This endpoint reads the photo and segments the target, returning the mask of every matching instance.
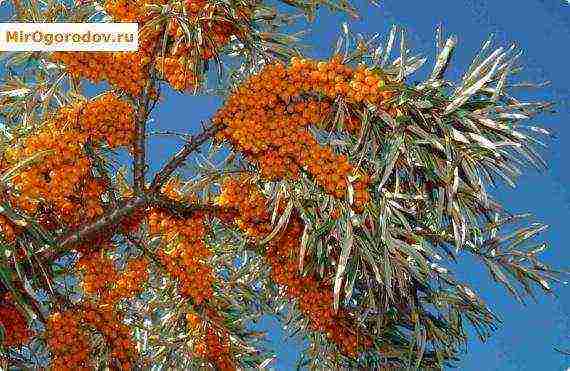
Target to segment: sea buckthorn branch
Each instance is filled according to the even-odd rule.
[[[215,364],[226,366],[220,369],[229,370],[235,370],[235,360],[230,360],[228,353],[224,355],[225,362],[219,363],[222,361],[216,356],[218,349],[216,345],[225,339],[219,339],[217,334],[229,336],[229,332],[227,328],[217,321],[221,315],[214,315],[219,308],[210,307],[206,305],[196,303],[191,296],[186,298],[176,305],[176,312],[184,311],[187,312],[187,305],[191,308],[193,314],[192,318],[198,319],[204,324],[206,328],[217,329],[216,333],[209,331],[208,342],[205,338],[195,339],[198,343],[194,350],[195,354]],[[145,242],[132,236],[127,236],[128,240],[136,246],[145,252],[145,255],[150,255],[155,264],[162,270],[164,274],[170,275],[161,261],[157,259],[155,254],[150,251],[145,245]],[[194,337],[194,335],[188,335],[169,342],[158,342],[157,345],[165,345],[182,344],[187,342],[189,337]],[[186,316],[187,322],[190,317]]]
[[[296,215],[292,215],[288,223],[280,233],[263,246],[259,246],[259,242],[272,231],[271,217],[266,208],[267,197],[255,185],[243,179],[228,178],[222,185],[222,192],[217,200],[218,204],[237,208],[237,212],[223,217],[222,221],[229,225],[233,224],[243,231],[253,244],[254,250],[262,255],[270,267],[270,276],[273,281],[284,288],[285,294],[288,298],[297,300],[301,313],[309,319],[309,329],[325,333],[344,355],[355,358],[362,350],[369,349],[372,345],[370,336],[361,332],[359,328],[354,328],[354,321],[349,318],[349,312],[344,308],[335,313],[332,306],[333,302],[332,287],[327,283],[319,279],[315,274],[303,275],[299,272],[298,265],[303,221]]]
[[[133,186],[135,194],[139,194],[144,190],[145,182],[145,176],[147,164],[146,163],[146,128],[149,115],[149,106],[150,98],[148,94],[148,87],[152,84],[152,80],[148,80],[147,85],[142,104],[140,105],[135,127],[135,136],[133,152]]]
[[[118,224],[122,219],[131,214],[136,210],[142,208],[148,204],[148,200],[145,194],[135,196],[120,203],[118,207],[105,214],[95,221],[89,224],[85,225],[70,233],[60,238],[57,242],[57,251],[50,250],[47,254],[44,254],[44,260],[51,260],[57,256],[58,252],[64,251],[71,246],[92,236],[96,233],[104,229]]]
[[[158,99],[155,95],[157,86],[155,73],[156,71],[154,64],[149,67],[149,74],[150,78],[147,80],[142,98],[139,100],[139,110],[136,124],[134,145],[133,165],[134,187],[135,195],[143,191],[145,186],[146,162],[146,156],[147,124],[148,118]],[[151,56],[151,60],[155,60],[160,50],[161,43],[156,42],[153,52]],[[165,30],[162,23],[159,30],[159,35],[164,34]]]
[[[182,202],[173,200],[170,198],[164,196],[160,196],[153,199],[153,204],[168,211],[174,215],[183,218],[189,218],[193,216],[196,212],[203,212],[207,214],[215,214],[234,211],[234,208],[225,207],[215,204],[193,204],[187,205]]]
[[[220,309],[215,302],[207,302],[199,303],[195,301],[193,295],[188,296],[184,295],[184,299],[176,306],[176,312],[180,312],[180,310],[189,306],[193,312],[199,317],[205,327],[211,329],[206,337],[197,339],[199,346],[194,348],[195,355],[206,359],[210,362],[217,364],[222,369],[234,370],[236,366],[232,366],[235,362],[229,354],[229,343],[225,340],[229,340],[230,330],[216,320],[220,315],[215,315]],[[158,259],[157,266],[168,276],[175,279],[177,278],[172,273],[172,267],[167,259],[164,263]],[[130,242],[152,256],[155,262],[154,253],[150,252],[143,241],[131,236],[127,236]],[[168,344],[184,343],[188,340],[184,338],[178,338],[173,342],[169,342]],[[227,344],[225,350],[218,345],[223,343]],[[218,356],[218,351],[221,358],[226,359],[224,363]],[[234,339],[241,343],[241,339]],[[171,327],[176,325],[172,322]],[[164,253],[161,258],[164,260]],[[170,327],[169,331],[173,330]],[[216,329],[216,331],[211,330]]]
[[[269,276],[309,324],[300,328],[304,333],[323,333],[321,345],[327,337],[338,347],[325,346],[337,354],[393,358],[408,365],[417,349],[420,358],[433,358],[433,348],[445,362],[456,344],[464,341],[463,322],[466,317],[476,328],[486,330],[487,322],[474,294],[456,295],[430,282],[442,280],[444,285],[453,286],[433,263],[426,248],[456,244],[510,274],[522,272],[549,291],[547,269],[532,260],[533,266],[525,268],[518,259],[528,252],[513,250],[521,241],[485,240],[480,250],[474,238],[483,233],[471,215],[487,216],[481,205],[490,202],[478,184],[490,179],[478,173],[510,168],[520,162],[505,159],[512,141],[535,159],[524,134],[510,131],[519,122],[496,119],[479,108],[497,107],[493,100],[465,102],[474,93],[517,103],[501,93],[502,83],[493,91],[488,82],[502,80],[508,71],[495,74],[494,80],[482,81],[483,90],[468,87],[477,77],[468,75],[451,100],[433,92],[443,86],[443,73],[434,73],[428,89],[413,89],[384,78],[382,71],[404,80],[411,59],[404,54],[390,66],[386,66],[392,42],[387,46],[381,67],[365,67],[372,58],[365,42],[358,42],[358,51],[350,58],[317,61],[292,59],[290,66],[268,65],[233,93],[213,122],[225,126],[218,139],[225,139],[262,172],[246,177],[250,185],[272,185],[266,181],[283,180],[296,192],[293,212],[275,228],[268,205],[274,205],[274,191],[248,193],[248,185],[223,189],[221,205],[195,205],[195,189],[190,197],[166,183],[200,145],[195,135],[160,169],[146,190],[145,143],[150,100],[156,101],[148,90],[157,82],[152,72],[160,69],[161,78],[177,91],[199,86],[187,79],[213,59],[233,35],[243,44],[242,50],[254,55],[253,46],[230,21],[239,4],[213,4],[207,0],[170,1],[166,0],[108,0],[104,7],[116,20],[148,23],[149,16],[161,13],[154,25],[169,20],[168,38],[163,31],[163,47],[170,55],[157,58],[148,52],[159,45],[159,31],[144,40],[141,54],[91,53],[59,56],[69,71],[95,82],[105,80],[131,95],[136,115],[116,115],[129,109],[114,100],[102,99],[99,104],[68,107],[53,121],[67,127],[46,125],[46,132],[32,133],[8,161],[14,163],[46,146],[58,149],[58,154],[37,167],[32,166],[13,182],[20,186],[4,200],[27,215],[36,215],[43,229],[74,231],[59,237],[53,250],[75,248],[83,257],[111,252],[108,244],[116,237],[140,236],[133,232],[148,226],[150,235],[157,235],[157,266],[164,267],[164,275],[152,275],[176,288],[159,299],[167,310],[193,305],[210,328],[226,325],[232,335],[243,335],[228,304],[241,295],[215,273],[224,269],[221,262],[243,248],[235,234],[245,234],[246,246],[259,252],[267,269],[254,277]],[[102,195],[112,183],[91,173],[98,167],[90,153],[84,153],[85,138],[94,139],[94,154],[99,141],[133,148],[134,198],[130,194],[104,213]],[[201,334],[199,352],[214,362],[232,352],[238,362],[250,353],[240,350],[232,338],[229,348],[225,331],[214,332],[213,336]],[[85,347],[76,347],[77,359],[68,350],[70,332],[65,328],[53,337],[62,357],[55,356],[55,368],[87,367]],[[0,225],[4,235],[14,237],[18,248],[29,244],[33,230],[28,224],[23,230],[2,215]],[[349,138],[335,149],[320,143],[320,133],[334,131],[342,125]],[[139,289],[141,276],[127,274],[119,285],[121,294]],[[25,113],[33,113],[44,87],[22,99]],[[74,318],[71,312],[68,325],[79,339],[71,346],[85,344],[78,329],[85,318]],[[121,317],[106,311],[110,324],[102,331],[110,340]],[[200,41],[192,34],[178,50],[188,24],[203,31]],[[337,288],[348,305],[335,312],[332,286]],[[110,341],[117,357],[131,362],[121,351],[133,345]],[[94,308],[90,321],[100,329],[102,308]],[[36,5],[24,0],[23,17],[30,18]],[[27,276],[32,267],[20,261],[21,265],[4,264],[11,270],[22,268]],[[330,217],[335,225],[323,233],[319,221]],[[446,53],[439,53],[436,70],[447,67]],[[154,12],[140,11],[144,1],[155,3]],[[485,73],[496,54],[474,70]],[[231,228],[215,228],[210,224],[216,217]],[[175,362],[177,348],[167,350],[167,362]],[[429,309],[445,307],[436,321]],[[543,229],[523,229],[518,236],[538,233]],[[409,109],[416,100],[424,100],[422,109]],[[356,68],[347,66],[352,57],[363,63]],[[188,9],[192,17],[182,20],[176,17]],[[347,117],[331,117],[346,107]],[[165,327],[175,334],[177,324],[170,322]],[[354,292],[348,293],[349,277],[353,277]],[[359,353],[372,348],[368,337],[376,339],[372,352]],[[254,28],[250,13],[243,20]],[[24,287],[14,284],[15,292],[25,292]],[[120,295],[109,294],[106,300],[112,302]],[[385,317],[387,306],[397,314]],[[304,256],[307,262],[303,270],[298,264]],[[391,145],[395,136],[405,144]],[[255,38],[264,36],[244,27]],[[276,206],[274,215],[282,214],[283,207]],[[424,221],[430,225],[412,233]],[[378,226],[368,228],[366,217]],[[445,144],[434,151],[429,144]],[[529,280],[518,279],[528,290]],[[142,271],[136,263],[131,273]],[[92,277],[104,270],[93,269]],[[498,114],[520,114],[506,110]],[[354,136],[362,133],[354,147]],[[90,288],[101,289],[97,282]]]
[[[204,323],[208,322],[207,330],[204,338],[199,341],[200,347],[194,349],[195,355],[206,359],[221,369],[235,370],[235,361],[230,353],[232,348],[229,339],[229,334],[233,333],[231,329],[227,329],[215,319],[219,317],[215,312],[224,311],[224,302],[218,300],[214,294],[216,276],[209,261],[212,253],[205,239],[209,229],[206,217],[211,213],[217,213],[219,208],[215,207],[208,210],[209,205],[182,205],[182,202],[187,201],[187,196],[180,192],[180,183],[175,177],[162,187],[158,204],[153,204],[148,215],[149,232],[151,236],[160,236],[160,244],[157,251],[158,258],[166,269],[168,275],[177,282],[177,289],[180,294],[194,309],[197,313],[201,313],[206,319]],[[240,337],[239,332],[233,335]],[[190,196],[191,202],[195,198]]]
[[[196,205],[186,206],[178,204],[163,197],[156,199],[143,194],[131,198],[118,204],[118,206],[92,223],[86,225],[58,239],[55,243],[56,249],[50,250],[43,254],[44,261],[50,260],[56,257],[59,253],[66,252],[68,248],[80,242],[88,239],[98,232],[116,225],[133,213],[141,210],[148,206],[153,205],[165,207],[188,218],[196,212],[221,212],[228,209],[214,205],[204,205],[198,206]]]
[[[165,184],[172,174],[175,171],[186,161],[187,157],[200,148],[200,146],[208,140],[214,137],[218,131],[222,129],[222,125],[211,125],[206,128],[200,133],[191,137],[180,151],[173,156],[156,174],[149,188],[149,194],[156,194],[161,187]]]
[[[346,104],[355,109],[362,107],[366,103],[385,108],[389,113],[396,114],[396,110],[389,101],[396,93],[386,90],[392,83],[375,71],[362,65],[355,68],[345,64],[339,55],[334,55],[329,62],[292,58],[290,66],[286,66],[279,62],[267,65],[258,73],[253,75],[231,94],[223,106],[216,114],[213,120],[214,124],[223,124],[227,127],[217,135],[217,139],[226,140],[254,164],[258,165],[264,178],[268,180],[288,179],[297,180],[302,172],[310,173],[315,181],[325,192],[338,198],[348,196],[348,178],[362,172],[351,163],[347,155],[334,153],[330,147],[321,145],[312,132],[312,128],[328,131],[336,129],[328,127],[329,119],[336,108],[335,102],[339,98],[345,98]],[[356,182],[360,185],[355,187],[354,207],[359,213],[370,199],[368,191],[369,177],[361,173]],[[361,129],[361,119],[353,122],[347,120],[344,124],[345,133],[353,134]]]
[[[164,130],[162,131],[154,131],[148,132],[148,136],[172,136],[177,137],[184,141],[187,141],[191,136],[191,134],[169,130]]]

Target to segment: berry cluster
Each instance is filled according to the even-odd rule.
[[[7,218],[3,215],[0,215],[0,234],[5,238],[7,242],[11,242],[15,240],[16,237],[19,232],[19,228],[15,225]]]
[[[71,107],[63,107],[53,121],[59,124],[60,127],[78,131],[87,136],[87,140],[94,142],[100,142],[105,143],[114,148],[131,145],[134,139],[135,121],[135,115],[134,108],[126,101],[109,92],[105,92],[89,102],[78,103]]]
[[[198,85],[199,77],[195,75],[189,63],[184,61],[184,58],[161,57],[157,57],[155,64],[157,71],[164,75],[164,77],[173,89],[181,91],[185,91],[193,87]]]
[[[130,261],[114,282],[114,287],[103,294],[100,302],[113,306],[121,300],[121,299],[135,296],[139,294],[143,291],[144,283],[148,281],[149,275],[149,271],[148,260],[144,258],[139,258]]]
[[[111,350],[111,357],[120,365],[120,369],[130,370],[137,354],[135,345],[130,336],[130,329],[120,321],[113,309],[108,306],[85,304],[80,311],[74,312],[70,310],[62,313],[56,312],[49,317],[47,324],[47,341],[53,355],[51,367],[55,370],[90,370],[89,363],[90,348],[89,343],[89,330],[93,329],[102,334]]]
[[[394,93],[382,90],[386,83],[370,70],[360,67],[355,70],[341,63],[336,56],[330,62],[293,59],[291,66],[287,67],[278,62],[264,67],[261,72],[251,77],[230,96],[223,108],[216,113],[213,123],[225,126],[216,137],[220,140],[228,140],[254,163],[258,164],[263,175],[270,180],[282,178],[297,179],[302,170],[312,175],[316,183],[323,187],[326,192],[339,198],[347,194],[348,176],[355,173],[355,169],[344,155],[337,155],[328,147],[321,146],[308,130],[311,125],[326,129],[327,118],[333,111],[333,101],[340,96],[353,106],[365,101],[381,106]],[[368,178],[362,177],[355,182],[355,208],[360,211],[369,198],[367,190]],[[346,129],[354,133],[358,127],[353,113]]]
[[[216,201],[220,206],[228,206],[232,208],[236,208],[240,212],[225,214],[221,219],[228,222],[233,222],[249,236],[255,239],[259,239],[271,232],[271,226],[266,222],[271,218],[266,207],[266,199],[260,192],[256,192],[256,186],[244,179],[230,178],[225,179],[222,185],[221,192]]]
[[[393,107],[385,106],[385,102],[393,97],[395,92],[384,89],[388,82],[387,80],[379,76],[372,70],[361,65],[356,68],[352,68],[341,63],[340,56],[335,56],[329,61],[318,61],[293,57],[288,71],[292,76],[292,82],[301,86],[300,91],[304,93],[314,91],[322,94],[329,99],[339,97],[345,98],[348,103],[353,103],[368,102],[387,109],[391,113],[395,112]]]
[[[3,327],[5,337],[2,344],[7,347],[22,345],[28,341],[32,334],[28,327],[26,318],[17,308],[9,294],[5,294],[4,299],[0,303],[0,327]]]
[[[154,5],[165,5],[169,0],[109,0],[105,2],[105,11],[109,14],[116,20],[120,22],[131,23],[141,23],[143,24],[150,19],[149,14],[144,10],[145,4]]]
[[[71,75],[77,78],[83,77],[94,83],[98,83],[102,81],[108,81],[111,85],[124,90],[134,96],[140,96],[149,78],[149,67],[154,48],[159,39],[159,31],[155,29],[148,29],[146,33],[141,33],[139,37],[139,49],[135,52],[55,52],[50,56],[54,62],[60,62],[64,64]],[[105,2],[105,10],[119,22],[138,22],[141,26],[150,18],[141,12],[145,3],[164,5],[167,0],[149,1],[139,1],[114,0]]]
[[[76,78],[84,78],[94,83],[98,83],[102,81],[107,81],[113,86],[120,88],[134,96],[138,96],[142,93],[148,79],[148,69],[153,43],[141,41],[140,51],[134,52],[52,52],[51,59],[55,62],[63,63],[66,67],[69,73]],[[151,40],[155,41],[156,37]]]
[[[86,294],[97,295],[99,300],[92,302],[85,302],[77,315],[70,312],[58,313],[51,316],[48,322],[48,343],[54,354],[52,366],[56,369],[66,369],[65,364],[74,369],[80,369],[85,367],[88,359],[88,328],[97,331],[104,337],[111,351],[111,357],[119,364],[121,369],[131,369],[137,354],[135,345],[131,338],[129,327],[122,322],[122,315],[115,310],[115,306],[121,299],[131,297],[141,292],[143,283],[148,280],[148,262],[143,258],[130,261],[120,275],[116,270],[112,261],[98,253],[92,253],[82,257],[78,263],[77,268],[84,273],[82,285]]]
[[[47,341],[52,353],[52,359],[51,368],[54,370],[90,370],[89,363],[89,356],[90,352],[87,332],[83,328],[81,322],[80,314],[70,310],[63,312],[56,312],[49,317],[46,325],[47,329]]]
[[[194,40],[188,40],[184,43],[173,42],[184,34],[184,29],[179,23],[176,17],[172,17],[167,26],[168,44],[168,56],[155,58],[153,54],[158,42],[162,41],[159,28],[145,28],[146,32],[139,34],[139,49],[135,52],[56,52],[52,54],[52,59],[57,62],[62,62],[73,76],[86,78],[92,82],[108,81],[112,85],[124,90],[135,96],[140,96],[150,76],[149,67],[153,64],[158,71],[162,73],[164,78],[174,89],[185,91],[197,85],[201,81],[180,57],[186,56],[194,60],[198,57],[205,61],[214,57],[220,48],[227,44],[232,36],[242,34],[234,22],[228,20],[229,14],[225,7],[219,4],[210,4],[204,0],[189,0],[173,5],[173,10],[186,15],[189,21],[201,29],[202,42],[198,47]],[[105,3],[106,12],[119,22],[138,22],[141,29],[152,19],[152,14],[145,8],[145,4],[154,5],[166,5],[168,0],[143,1],[111,0]],[[250,10],[240,7],[237,18],[244,21],[250,18]]]
[[[126,324],[122,323],[122,316],[117,313],[112,306],[108,305],[93,304],[87,303],[84,307],[82,318],[85,325],[90,326],[103,335],[111,352],[111,358],[115,360],[120,365],[120,369],[127,370],[131,370],[138,354],[135,344],[131,337],[130,329]]]
[[[214,364],[218,370],[227,371],[232,371],[236,370],[230,351],[230,344],[229,333],[220,326],[215,327],[210,323],[205,322],[198,315],[191,313],[187,313],[186,318],[188,328],[194,335],[194,352],[197,356],[208,360]],[[219,317],[210,313],[214,318]]]
[[[300,276],[298,268],[300,241],[303,229],[301,219],[293,216],[283,232],[277,237],[269,242],[265,256],[271,268],[271,278],[278,284],[286,288],[286,293],[290,298],[298,300],[299,307],[309,320],[309,325],[312,330],[323,332],[334,342],[345,355],[352,357],[356,356],[358,351],[371,346],[370,338],[359,334],[351,325],[351,321],[346,310],[340,309],[337,313],[333,313],[333,303],[332,288],[327,284],[319,280],[314,276]],[[270,217],[263,207],[266,203],[266,199],[256,186],[238,179],[229,178],[223,183],[221,195],[218,199],[219,203],[236,209],[234,223],[249,235],[256,239],[262,238],[266,232],[270,230]]]
[[[266,258],[272,269],[271,274],[272,279],[278,284],[286,287],[286,292],[289,297],[297,299],[300,310],[309,318],[309,327],[313,330],[325,333],[330,340],[337,345],[343,354],[350,357],[356,357],[358,351],[371,346],[371,341],[365,336],[357,332],[350,324],[351,320],[346,311],[341,309],[335,314],[333,310],[333,302],[332,289],[329,285],[319,281],[313,276],[300,276],[298,266],[298,252],[300,248],[300,240],[302,232],[302,222],[298,219],[293,219],[279,239],[272,241],[266,252]]]
[[[53,153],[44,157],[42,161],[30,166],[15,177],[13,181],[17,194],[14,201],[19,208],[30,214],[35,214],[38,209],[40,200],[54,208],[58,214],[65,218],[76,209],[71,199],[76,193],[77,184],[83,179],[87,177],[90,171],[90,161],[83,152],[81,147],[85,140],[85,136],[73,131],[66,131],[56,128],[52,125],[47,125],[35,134],[24,139],[13,148],[7,150],[5,154],[10,162],[16,163],[27,158],[41,151],[51,150]]]
[[[196,213],[190,218],[180,218],[171,216],[169,212],[157,209],[152,209],[148,216],[149,232],[153,235],[161,235],[163,248],[158,250],[157,256],[170,275],[178,281],[180,291],[183,296],[191,297],[198,305],[213,296],[212,284],[213,280],[212,268],[205,261],[212,254],[203,240],[206,231],[204,223],[204,215]]]
[[[90,295],[100,295],[109,290],[112,283],[116,282],[118,275],[112,260],[102,255],[98,251],[85,255],[79,260],[76,266],[78,270],[83,272],[83,276],[82,285],[84,293]]]
[[[201,303],[212,298],[213,294],[212,284],[214,279],[212,268],[205,262],[212,255],[204,240],[206,233],[205,216],[204,212],[196,212],[191,216],[187,218],[175,215],[169,210],[158,207],[151,207],[145,212],[150,236],[161,236],[161,247],[157,252],[157,257],[171,276],[178,281],[179,290],[182,295],[192,298],[197,304]],[[174,201],[196,202],[195,197],[183,195],[180,191],[182,185],[178,179],[172,178],[161,189],[161,194]]]
[[[247,22],[251,17],[251,10],[243,6],[237,6],[235,19],[230,13],[228,9],[220,4],[210,3],[206,0],[187,0],[173,6],[174,11],[186,14],[186,21],[200,28],[202,36],[201,41],[197,43],[186,40],[171,50],[172,55],[179,56],[184,54],[194,57],[198,56],[204,60],[208,60],[214,57],[219,50],[229,42],[232,36],[243,37],[243,33],[238,26],[238,22]],[[168,24],[167,31],[168,35],[173,39],[179,38],[185,34],[184,29],[177,18],[171,18]]]
[[[42,151],[52,151],[39,161],[28,166],[12,179],[15,191],[8,195],[12,205],[36,218],[44,228],[51,230],[63,225],[74,228],[101,215],[104,211],[101,196],[105,191],[107,184],[103,179],[94,177],[92,173],[92,162],[84,148],[88,142],[95,146],[105,143],[111,147],[126,146],[132,143],[134,128],[134,110],[129,104],[112,94],[106,93],[93,100],[62,108],[50,118],[40,129],[16,142],[3,153],[6,166],[10,166],[26,159]],[[6,238],[13,239],[19,230],[4,219],[0,219],[0,226]]]
[[[144,283],[148,281],[149,273],[148,261],[144,258],[140,258],[129,261],[123,271],[119,273],[116,268],[113,261],[99,252],[86,254],[80,259],[76,266],[79,271],[83,273],[83,279],[82,284],[84,292],[89,295],[93,295],[97,296],[103,305],[114,307],[121,299],[132,297],[142,292]]]

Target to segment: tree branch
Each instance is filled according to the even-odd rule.
[[[195,204],[185,205],[184,203],[173,200],[165,196],[160,195],[151,201],[152,204],[167,210],[173,214],[180,217],[184,218],[188,218],[192,216],[195,212],[202,211],[208,213],[225,212],[234,211],[235,209],[223,206],[212,204]]]
[[[204,130],[202,133],[192,136],[190,140],[185,144],[183,148],[168,161],[155,176],[149,190],[150,193],[156,193],[170,177],[175,170],[186,160],[188,156],[198,149],[201,145],[216,134],[224,126],[218,125],[212,125]]]
[[[218,211],[230,211],[227,208],[209,204],[203,205],[185,205],[161,196],[151,199],[142,194],[129,199],[118,206],[95,221],[56,240],[57,249],[46,251],[42,256],[44,261],[54,259],[62,252],[71,246],[79,242],[90,238],[98,232],[116,225],[122,221],[127,216],[137,210],[151,205],[155,205],[166,209],[181,217],[187,218],[197,211],[215,212]]]
[[[149,78],[145,86],[143,97],[139,102],[138,116],[136,120],[135,139],[133,161],[133,182],[135,194],[139,194],[145,189],[146,157],[146,124],[150,113],[154,107],[158,98],[152,99],[149,91],[154,90],[156,84],[156,80],[154,64],[150,64],[148,74]],[[160,50],[161,43],[157,42],[154,48],[151,59],[154,60]],[[165,31],[163,26],[161,26],[163,32]],[[152,101],[152,107],[150,105]]]
[[[177,168],[184,162],[189,155],[195,151],[205,142],[216,134],[224,126],[220,125],[212,125],[199,134],[192,136],[182,149],[169,160],[155,176],[148,193],[137,194],[125,202],[119,205],[95,221],[82,227],[77,230],[66,235],[56,241],[57,249],[48,251],[43,255],[43,259],[53,260],[57,255],[72,245],[89,238],[99,231],[117,224],[125,217],[136,210],[152,204],[174,207],[174,211],[183,215],[190,215],[196,210],[193,206],[186,208],[181,205],[175,206],[169,202],[165,204],[167,198],[153,197],[157,195],[160,188]],[[139,176],[143,176],[142,180],[144,186],[144,172],[139,172]],[[137,159],[144,159],[144,155]]]
[[[136,121],[135,140],[133,151],[133,164],[134,190],[137,195],[144,189],[145,177],[146,153],[146,123],[148,115],[148,103],[149,101],[148,92],[145,92],[145,98],[144,102],[139,109],[138,116]],[[147,85],[147,91],[150,84],[150,81]]]
[[[122,219],[136,210],[145,206],[149,203],[147,199],[143,194],[129,199],[116,208],[104,215],[97,220],[80,228],[57,240],[57,250],[50,250],[43,254],[43,260],[53,260],[60,253],[72,245],[93,236],[96,233],[104,229],[118,224]]]

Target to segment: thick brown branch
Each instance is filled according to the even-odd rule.
[[[92,236],[96,233],[106,228],[117,224],[125,217],[129,215],[134,211],[145,206],[148,202],[145,196],[135,196],[125,202],[119,207],[104,215],[93,223],[88,224],[64,237],[59,240],[57,244],[60,250],[64,249],[78,242],[86,239]]]
[[[44,261],[55,259],[60,254],[76,243],[87,240],[99,232],[117,225],[126,217],[136,211],[151,205],[157,206],[165,209],[171,212],[175,215],[185,218],[191,217],[196,211],[202,211],[211,213],[232,211],[230,209],[211,204],[201,205],[185,205],[162,196],[151,199],[147,198],[144,194],[129,199],[121,204],[92,223],[88,224],[77,230],[61,238],[56,241],[57,250],[51,250],[46,252],[43,256]],[[108,232],[113,234],[113,231]]]
[[[221,125],[212,125],[204,130],[203,132],[194,136],[185,144],[183,148],[170,159],[155,176],[149,190],[151,194],[156,193],[170,177],[174,171],[182,165],[189,155],[198,149],[205,142],[216,134],[222,127]]]

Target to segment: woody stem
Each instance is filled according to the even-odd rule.
[[[149,189],[149,194],[156,194],[164,184],[170,177],[174,171],[180,167],[184,163],[188,156],[200,148],[200,146],[217,133],[223,127],[220,125],[211,125],[202,132],[191,137],[180,151],[170,158],[170,160],[157,172]]]

